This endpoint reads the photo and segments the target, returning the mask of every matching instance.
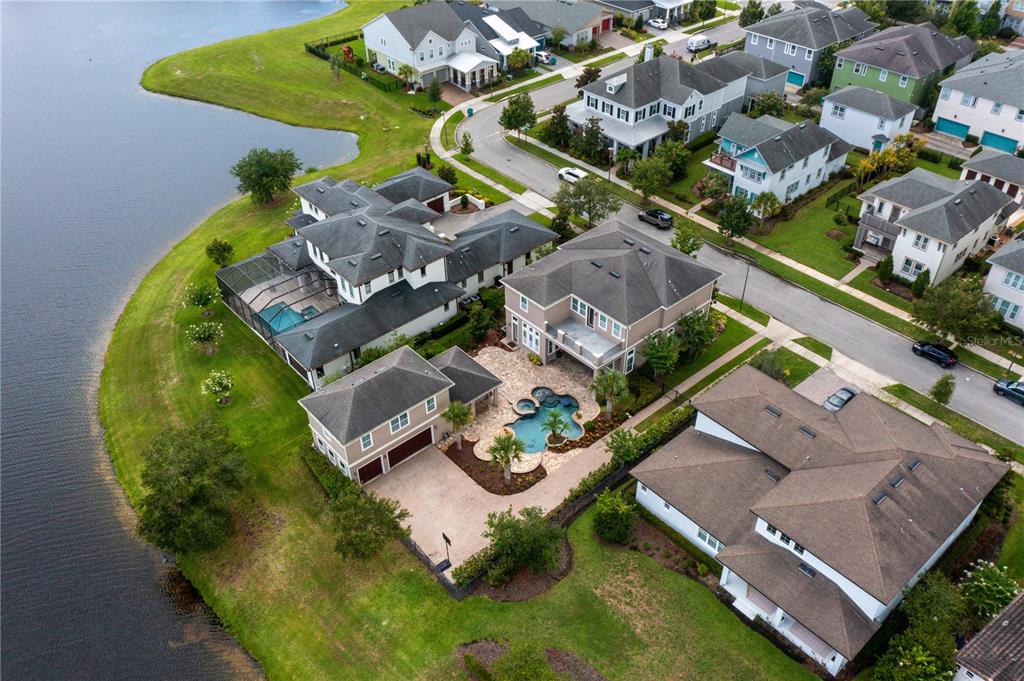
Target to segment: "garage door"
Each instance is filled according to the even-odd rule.
[[[397,465],[415,454],[432,443],[432,429],[428,427],[387,452],[389,467],[393,468]]]
[[[983,135],[980,141],[982,145],[1013,154],[1016,150],[1017,142],[1011,138],[986,131]]]
[[[935,131],[957,137],[961,139],[965,139],[969,131],[969,126],[952,120],[940,117],[936,122]]]
[[[793,85],[797,87],[803,87],[805,80],[805,76],[798,72],[793,71],[789,71],[787,75],[787,83]]]
[[[426,206],[438,213],[444,213],[444,197],[442,196],[427,202]]]
[[[365,484],[370,481],[379,476],[383,473],[383,458],[378,458],[374,460],[358,469],[358,476],[360,484]]]
[[[602,20],[602,24],[601,29],[603,31],[607,31],[611,30],[612,19],[611,17],[607,17]]]

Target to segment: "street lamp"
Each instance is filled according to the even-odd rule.
[[[743,286],[739,303],[739,307],[738,311],[742,314],[745,297],[745,293],[747,286],[749,276],[750,266],[755,263],[747,256],[738,253],[734,256],[742,260],[746,263],[746,268]]]
[[[449,550],[451,543],[451,539],[442,531],[442,537],[445,544],[446,552],[446,559],[440,563],[435,568],[436,572],[443,573],[451,567],[450,554]]]

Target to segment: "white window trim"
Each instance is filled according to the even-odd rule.
[[[367,433],[360,437],[360,441],[361,451],[367,451],[373,447],[373,438],[372,433]],[[367,438],[370,442],[366,443]]]
[[[906,88],[909,83],[909,77],[906,75],[901,75],[900,79],[898,84],[900,88]]]
[[[436,397],[431,395],[425,402],[426,413],[431,413],[435,411],[437,407]]]
[[[759,41],[759,36],[760,35],[751,33],[751,44],[754,45],[758,45]]]
[[[879,81],[882,82],[886,82],[889,73],[887,69],[881,69],[879,73]]]
[[[833,67],[837,70],[842,70],[844,66],[845,62],[845,58],[838,58],[836,61],[835,67]]]
[[[404,412],[389,420],[389,426],[391,434],[399,432],[409,426],[409,412]],[[396,423],[397,421],[398,427],[396,428]],[[404,418],[405,423],[402,422]]]
[[[524,295],[520,294],[520,302],[519,300],[520,309],[525,312],[528,312],[529,308],[529,302],[528,298]]]
[[[768,38],[766,42],[766,49],[773,50],[775,45],[775,41],[774,38]]]

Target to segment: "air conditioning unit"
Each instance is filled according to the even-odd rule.
[[[869,231],[864,240],[867,244],[878,247],[882,246],[882,237],[877,234]]]

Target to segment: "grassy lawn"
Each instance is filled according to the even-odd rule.
[[[819,340],[811,337],[802,337],[793,340],[793,342],[804,347],[827,360],[831,360],[833,350],[831,347]]]
[[[882,301],[908,312],[911,310],[912,304],[904,298],[885,290],[871,282],[877,274],[872,270],[868,269],[860,273],[849,282],[850,286]]]
[[[515,192],[521,194],[527,192],[528,188],[515,180],[509,177],[465,154],[460,153],[455,155],[455,159],[479,173]]]
[[[614,53],[616,54],[607,55],[585,65],[590,67],[599,68],[626,58],[627,55],[621,52]]]
[[[938,174],[947,177],[954,179],[959,179],[961,174],[961,170],[950,168],[946,162],[937,163],[918,158],[914,162],[915,166]]]
[[[729,319],[726,324],[724,331],[709,345],[701,355],[687,362],[681,364],[665,376],[664,383],[666,388],[672,388],[680,384],[715,361],[722,356],[754,335],[754,331],[745,325],[735,320]]]
[[[885,388],[887,392],[943,422],[953,430],[969,440],[987,445],[995,450],[1024,464],[1024,447],[990,430],[955,411],[937,403],[928,397],[902,384],[896,384]]]
[[[763,326],[767,326],[771,316],[748,303],[745,300],[741,308],[739,300],[721,292],[717,294],[717,301],[730,308],[740,313]]]
[[[463,190],[486,199],[488,206],[501,204],[508,201],[512,198],[488,183],[476,179],[464,173],[459,173],[458,178],[457,189]]]
[[[442,145],[446,150],[450,150],[459,146],[459,138],[457,129],[460,124],[465,118],[465,113],[460,110],[451,115],[445,122],[442,129]]]
[[[1020,380],[1020,374],[1018,371],[1008,372],[1009,362],[998,364],[962,346],[958,346],[955,351],[961,363],[989,376],[997,379],[1002,378],[1011,378],[1015,380]],[[1020,365],[1016,364],[1017,369],[1020,369]]]
[[[798,113],[793,109],[788,109],[781,118],[784,120],[791,123],[798,124],[807,120],[809,120]]]
[[[718,8],[726,10],[740,10],[741,6],[737,3],[726,0],[717,0],[716,4]]]
[[[560,81],[564,79],[561,74],[556,74],[527,85],[507,91],[501,93],[487,98],[486,101],[491,102],[498,102],[514,95],[539,89]],[[528,79],[523,77],[516,77],[512,82],[504,84],[507,86],[519,81]],[[538,75],[535,71],[529,78]]]
[[[612,50],[614,48],[606,47],[599,47],[595,50],[585,49],[569,50],[563,49],[552,53],[556,60],[555,68],[559,67],[558,62],[562,60],[573,63],[577,63],[591,59],[599,55]]]
[[[693,187],[704,175],[709,170],[703,163],[719,148],[713,143],[692,152],[690,159],[687,165],[687,172],[685,177],[672,183],[659,195],[667,200],[684,204],[687,208],[697,203],[699,199],[693,191]]]
[[[819,366],[813,362],[785,347],[780,347],[769,352],[775,353],[782,363],[783,369],[786,379],[786,384],[791,388],[795,388],[813,373],[818,370]]]
[[[1013,484],[1011,488],[1011,495],[1014,500],[1017,511],[1017,518],[1006,535],[997,563],[1008,566],[1009,571],[1018,581],[1024,584],[1024,479],[1021,475],[1013,474]]]

